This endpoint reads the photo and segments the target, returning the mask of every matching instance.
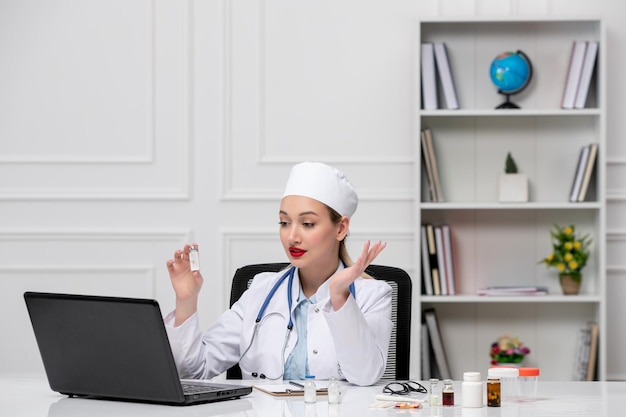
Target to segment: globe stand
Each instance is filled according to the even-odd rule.
[[[498,93],[506,96],[506,101],[494,108],[497,109],[520,109],[520,106],[510,101],[510,95],[512,94],[507,94],[499,90]]]
[[[510,101],[510,96],[518,93],[522,91],[527,87],[531,80],[533,75],[533,69],[531,61],[523,51],[517,50],[515,53],[511,52],[504,52],[499,54],[492,62],[490,69],[490,74],[492,82],[498,87],[498,93],[505,96],[506,100],[494,109],[520,109],[520,106]]]

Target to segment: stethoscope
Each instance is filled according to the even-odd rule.
[[[289,315],[289,319],[282,349],[281,356],[281,374],[277,377],[270,377],[263,373],[245,371],[240,365],[241,371],[255,378],[274,380],[282,379],[284,374],[284,356],[286,349],[290,332],[293,328],[292,307],[292,292],[295,270],[295,266],[291,266],[274,285],[269,292],[260,308],[256,318],[252,337],[248,346],[240,357],[240,361],[251,348],[260,325],[265,319],[273,314],[280,314],[276,312],[264,315],[266,308],[284,281],[288,279],[287,284],[287,298]],[[355,288],[354,282],[349,285],[349,292],[355,297]]]

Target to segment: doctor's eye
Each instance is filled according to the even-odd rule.
[[[309,222],[304,222],[302,223],[305,228],[313,228],[315,225],[315,223]]]
[[[289,222],[285,221],[279,221],[278,223],[280,227],[285,227],[289,225]]]

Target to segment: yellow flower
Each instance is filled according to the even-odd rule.
[[[550,254],[540,261],[548,267],[553,267],[557,268],[560,274],[569,273],[580,274],[582,269],[584,268],[590,255],[589,248],[592,239],[589,234],[577,238],[576,233],[575,226],[571,225],[566,227],[562,227],[555,224],[553,229],[549,232],[552,239],[552,250]]]

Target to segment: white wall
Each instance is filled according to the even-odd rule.
[[[412,248],[413,111],[418,104],[413,96],[416,20],[426,16],[590,15],[606,19],[609,51],[625,51],[626,29],[621,21],[626,5],[610,0],[445,1],[324,0],[316,2],[223,0],[170,1],[162,0],[0,0],[0,299],[0,327],[4,331],[0,348],[0,373],[43,372],[21,296],[25,289],[150,297],[155,297],[167,311],[174,303],[164,263],[175,249],[192,240],[200,243],[205,286],[201,296],[201,320],[206,327],[227,306],[230,279],[236,267],[253,262],[284,261],[277,235],[277,206],[290,165],[305,160],[324,160],[345,170],[358,189],[362,202],[353,220],[350,247],[359,247],[366,238],[390,243],[376,263],[398,265],[415,275],[418,260]],[[626,341],[618,320],[626,313],[621,300],[626,291],[626,222],[621,215],[626,209],[626,144],[620,139],[625,129],[622,76],[625,60],[618,52],[608,55],[609,213],[608,225],[609,379],[626,379],[626,363],[620,360]]]

